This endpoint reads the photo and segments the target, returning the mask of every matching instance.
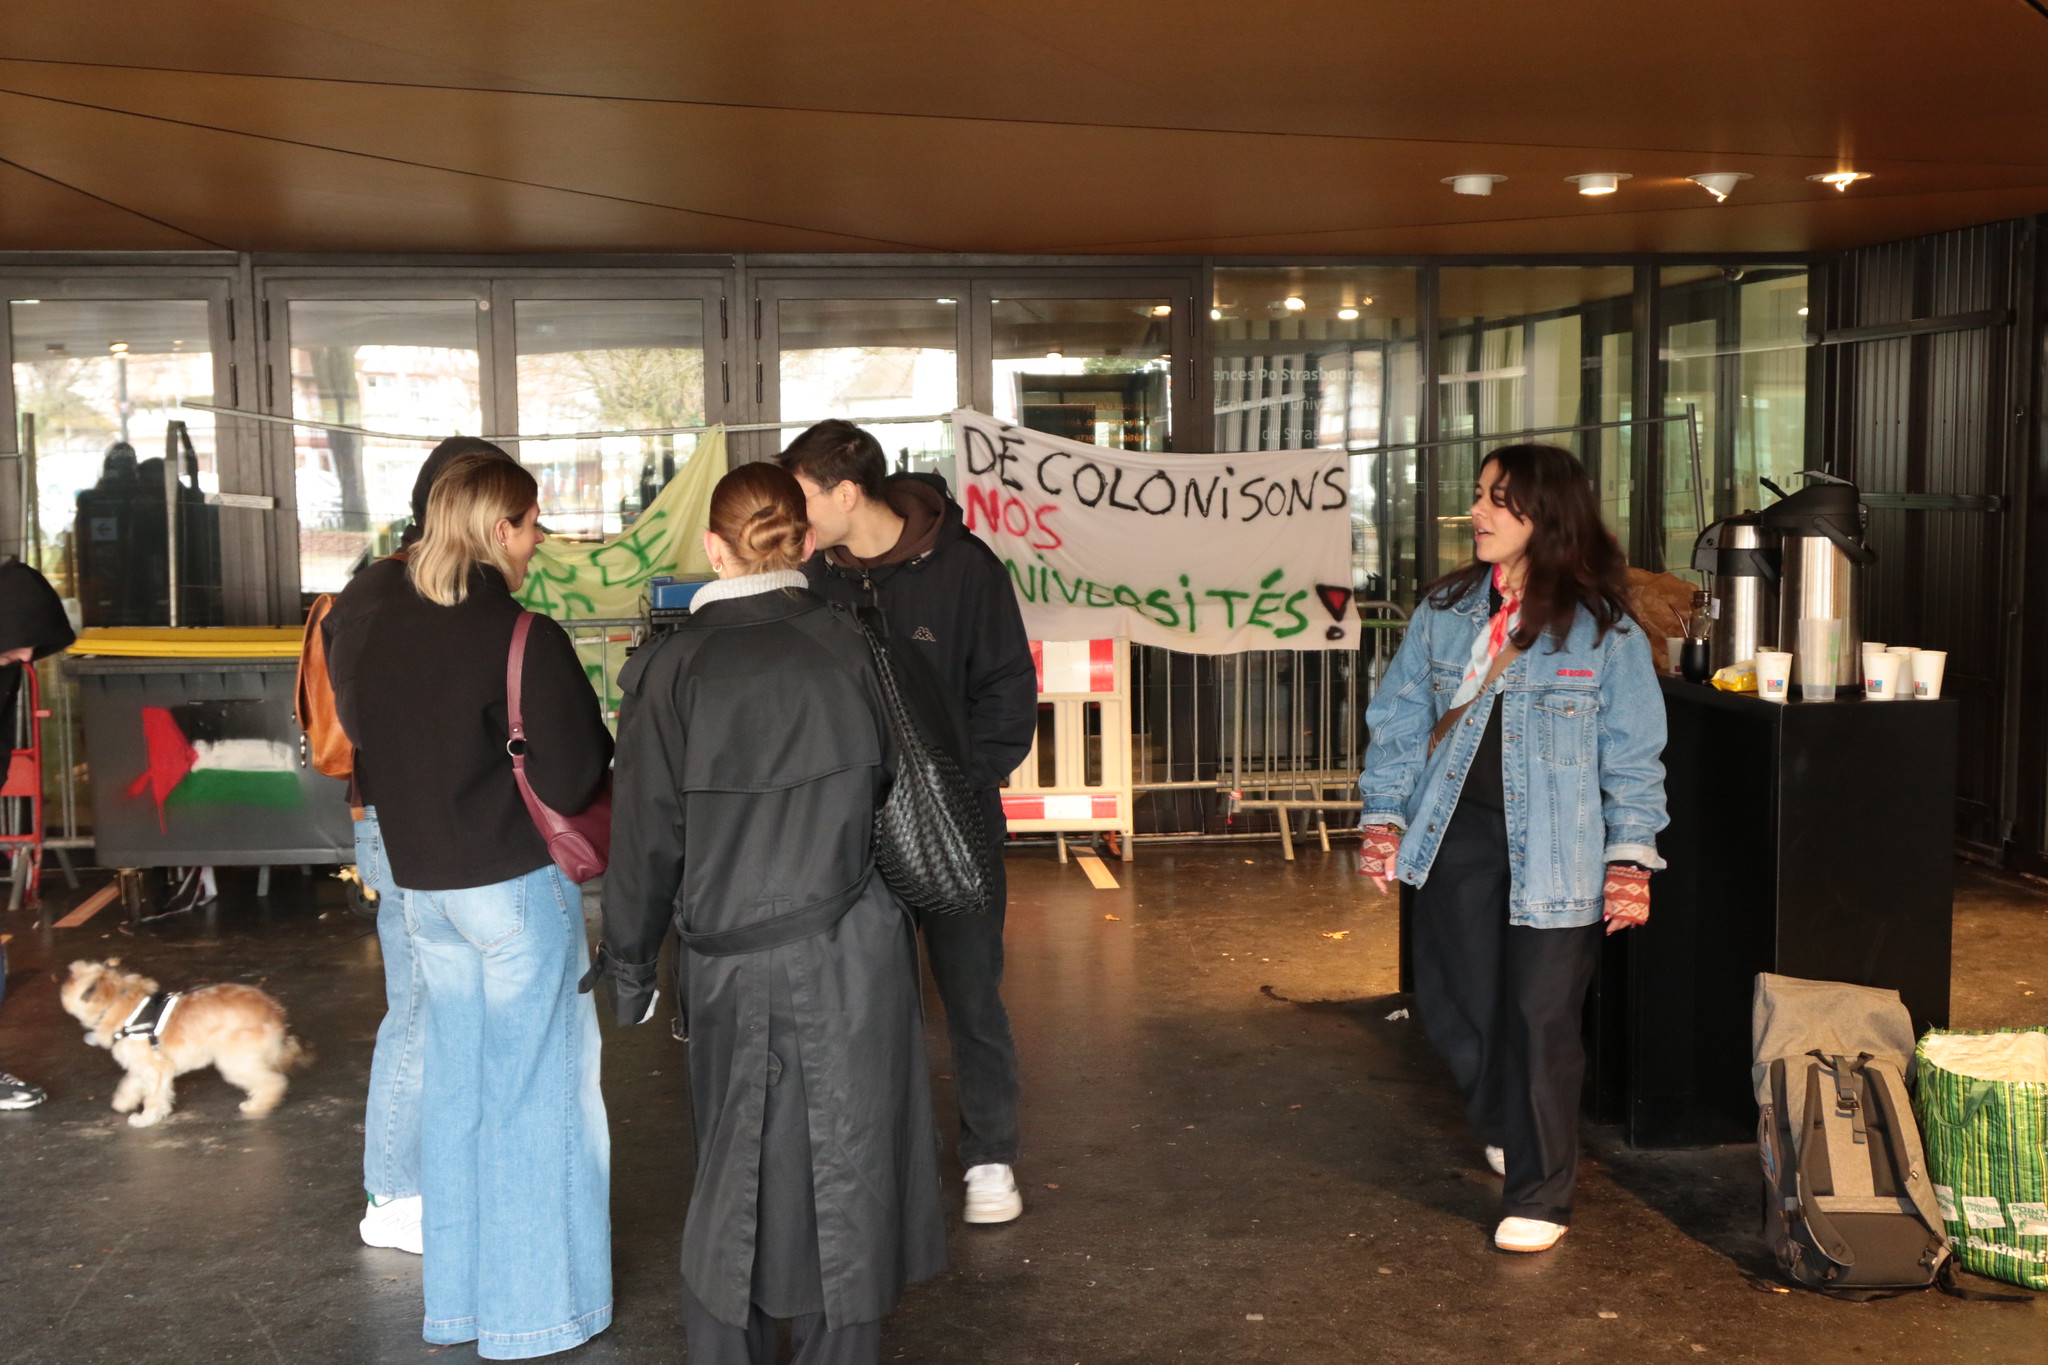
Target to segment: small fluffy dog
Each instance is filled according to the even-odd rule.
[[[156,981],[121,969],[117,958],[102,963],[75,961],[60,994],[63,1008],[86,1027],[88,1043],[109,1049],[126,1073],[112,1099],[113,1110],[130,1114],[129,1124],[143,1128],[160,1122],[172,1109],[174,1077],[213,1064],[225,1079],[248,1093],[240,1111],[252,1117],[270,1113],[287,1090],[286,1072],[312,1060],[309,1050],[286,1032],[285,1012],[278,1002],[261,990],[240,984],[213,985],[180,994],[156,1033],[141,1032],[120,1036],[139,1009],[160,991]]]

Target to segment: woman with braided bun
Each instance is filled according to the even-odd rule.
[[[815,548],[799,483],[773,464],[748,463],[725,475],[713,493],[705,548],[719,579],[699,589],[686,622],[634,656],[623,673],[613,841],[604,888],[602,961],[622,1025],[653,1018],[657,955],[672,926],[681,942],[677,972],[679,1034],[687,1039],[697,1169],[682,1236],[683,1314],[691,1365],[767,1365],[776,1358],[776,1319],[791,1320],[797,1365],[868,1365],[878,1359],[881,1323],[904,1287],[945,1268],[937,1142],[926,1076],[914,925],[873,865],[873,815],[889,784],[895,758],[873,656],[854,619],[810,592],[801,567]]]
[[[1577,1117],[1585,1067],[1579,1021],[1602,935],[1648,921],[1650,870],[1664,866],[1653,841],[1667,822],[1661,760],[1667,725],[1644,631],[1628,614],[1624,559],[1600,520],[1594,491],[1576,457],[1558,447],[1530,444],[1497,448],[1482,462],[1471,512],[1475,558],[1427,589],[1368,712],[1371,743],[1364,772],[1361,869],[1384,893],[1394,879],[1416,887],[1410,926],[1416,1005],[1427,1034],[1452,1071],[1490,1166],[1506,1178],[1495,1244],[1505,1251],[1538,1252],[1554,1246],[1569,1225],[1577,1165]]]

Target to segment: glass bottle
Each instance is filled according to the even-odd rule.
[[[1714,624],[1711,594],[1701,589],[1693,593],[1690,613],[1685,623],[1686,638],[1681,649],[1681,673],[1689,682],[1706,683],[1711,676],[1710,641]]]

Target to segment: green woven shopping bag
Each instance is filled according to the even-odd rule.
[[[2048,1290],[2048,1030],[2007,1029],[1976,1033],[1933,1030],[1919,1040],[1916,1107],[1940,1213],[1963,1268],[2035,1290]]]

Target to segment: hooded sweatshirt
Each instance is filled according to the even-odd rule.
[[[903,474],[885,480],[882,496],[906,523],[896,545],[882,555],[863,561],[839,547],[814,555],[804,570],[813,589],[827,600],[880,607],[901,653],[924,660],[951,710],[956,729],[967,735],[966,774],[977,789],[992,793],[1028,755],[1037,725],[1036,671],[1008,571],[991,549],[965,528],[962,510],[939,475]]]

